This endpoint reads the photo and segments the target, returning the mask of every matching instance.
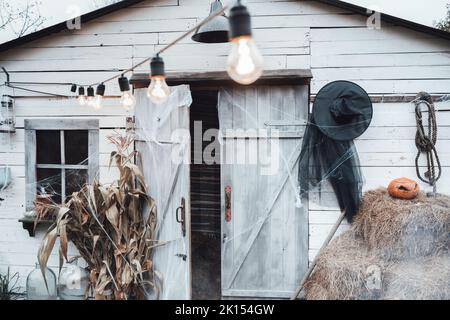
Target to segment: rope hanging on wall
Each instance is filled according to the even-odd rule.
[[[427,93],[421,92],[413,102],[415,105],[415,110],[417,129],[415,141],[418,152],[415,161],[417,175],[419,179],[433,187],[433,194],[436,195],[436,182],[440,179],[442,172],[442,168],[436,147],[437,137],[437,131],[436,110],[431,96]],[[427,164],[427,171],[423,175],[420,171],[419,161],[422,153],[426,154]],[[426,105],[428,116],[428,127],[427,133],[423,123],[423,116],[422,105]]]

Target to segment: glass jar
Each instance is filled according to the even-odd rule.
[[[89,285],[89,273],[83,268],[78,266],[76,261],[72,263],[69,263],[67,267],[63,268],[59,276],[58,289],[58,295],[60,299],[65,300],[82,300],[86,299],[86,293],[88,289]]]
[[[12,133],[15,132],[15,121],[14,100],[11,96],[5,95],[4,94],[1,98],[0,111],[0,132]]]
[[[35,269],[28,275],[26,283],[27,293],[27,300],[57,300],[56,276],[54,272],[50,269],[46,267],[45,274],[45,281],[42,272],[39,265],[36,263]]]

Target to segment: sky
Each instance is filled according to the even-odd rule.
[[[434,21],[442,19],[445,15],[446,11],[445,6],[450,0],[430,0],[426,1],[422,0],[347,0],[347,2],[353,3],[365,7],[417,22],[427,25],[432,26]],[[106,2],[110,2],[115,0],[41,0],[40,12],[46,19],[45,23],[43,27],[49,26],[65,20],[74,14],[69,9],[73,9],[75,4],[80,8],[81,14],[92,10]],[[0,44],[14,38],[14,34],[7,30],[0,30]],[[25,3],[29,0],[17,0],[13,3]],[[208,0],[204,1],[208,4]]]

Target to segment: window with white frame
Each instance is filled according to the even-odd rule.
[[[78,191],[85,183],[91,183],[98,177],[99,161],[98,147],[99,143],[99,121],[95,119],[27,119],[25,123],[26,175],[26,201],[27,211],[33,210],[35,200],[37,195],[46,195],[50,198],[52,203],[61,204],[74,192]]]

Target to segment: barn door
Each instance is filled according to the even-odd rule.
[[[229,88],[221,90],[219,100],[219,115],[223,145],[221,178],[222,190],[222,295],[230,297],[285,298],[291,296],[308,267],[308,227],[307,206],[298,195],[298,184],[297,180],[298,164],[308,109],[308,86],[292,86],[270,87],[261,86],[250,88]]]
[[[188,86],[173,87],[171,97],[167,103],[159,106],[151,103],[143,89],[136,90],[137,103],[135,112],[137,141],[136,148],[140,153],[139,164],[143,171],[150,196],[155,199],[157,206],[157,220],[156,239],[165,244],[155,249],[153,259],[155,271],[160,275],[162,290],[159,299],[190,299],[191,295],[190,264],[190,189],[190,169],[189,107],[192,101],[190,91]]]

